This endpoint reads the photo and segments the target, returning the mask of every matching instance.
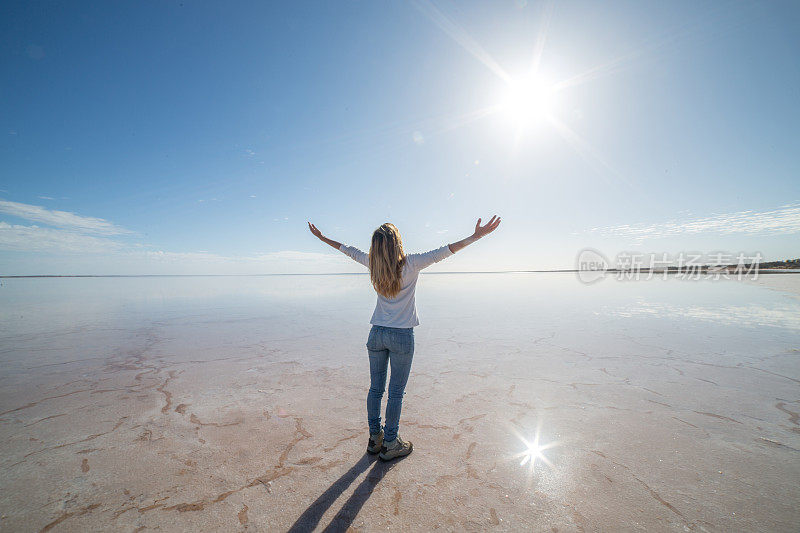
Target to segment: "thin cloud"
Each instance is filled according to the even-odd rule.
[[[44,207],[10,201],[0,200],[0,212],[5,214],[55,227],[74,230],[85,233],[108,235],[118,235],[133,233],[101,218],[87,217],[64,211],[48,209]]]
[[[145,270],[160,266],[176,268],[180,271],[216,272],[279,273],[313,273],[323,269],[329,271],[354,271],[352,262],[341,254],[293,251],[289,250],[251,255],[228,256],[207,252],[174,252],[159,250],[143,250],[141,251],[130,251],[107,255],[111,259],[123,259],[125,264],[139,264]]]
[[[333,260],[338,263],[345,257],[326,253],[294,251],[289,250],[251,255],[225,256],[206,251],[188,252],[173,252],[161,250],[146,250],[135,252],[125,252],[132,254],[141,255],[147,258],[171,262],[192,261],[197,261],[217,263],[249,263],[254,264],[278,261],[283,262],[307,262],[311,265],[315,262]],[[345,260],[346,265],[349,260]]]
[[[123,248],[120,243],[111,239],[82,234],[75,231],[35,226],[15,225],[0,221],[0,250],[13,251],[37,252],[76,253],[107,253],[119,251]]]
[[[800,233],[800,204],[789,204],[773,210],[759,212],[750,210],[723,214],[718,214],[700,218],[668,221],[663,223],[608,226],[592,228],[587,233],[608,237],[634,238],[639,241],[648,238],[659,238],[677,235],[706,233],[762,235],[782,235]]]
[[[169,265],[174,268],[203,271],[204,267],[218,267],[253,273],[270,272],[314,272],[322,268],[334,271],[352,271],[352,262],[342,254],[307,252],[289,250],[249,255],[226,256],[206,251],[188,252],[176,252],[152,249],[149,245],[122,242],[111,237],[84,234],[74,230],[10,224],[0,221],[0,251],[25,252],[53,254],[55,259],[67,256],[80,256],[90,265],[97,261],[109,261],[127,268],[134,266],[146,271],[159,265]]]

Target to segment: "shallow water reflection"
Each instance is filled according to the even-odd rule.
[[[659,280],[581,285],[572,274],[422,274],[417,296],[421,324],[401,421],[401,434],[415,442],[415,453],[394,468],[370,467],[364,455],[364,398],[369,380],[365,343],[375,298],[366,275],[226,277],[5,279],[0,287],[0,436],[4,446],[1,465],[9,480],[0,484],[16,513],[3,523],[10,529],[43,528],[62,519],[74,530],[158,528],[230,530],[247,517],[277,531],[323,522],[362,528],[361,516],[382,516],[427,531],[442,523],[459,530],[478,530],[500,525],[515,530],[629,529],[632,523],[645,529],[788,530],[798,522],[800,430],[799,299],[747,282]]]

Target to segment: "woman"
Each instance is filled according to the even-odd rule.
[[[369,352],[371,383],[367,398],[367,415],[370,433],[367,449],[369,453],[378,453],[381,459],[388,460],[410,454],[413,449],[413,444],[398,437],[399,421],[404,391],[408,379],[414,351],[413,327],[419,325],[415,304],[415,290],[419,271],[448,257],[495,230],[501,219],[495,215],[486,225],[482,226],[479,218],[473,235],[462,240],[422,254],[405,255],[399,230],[392,223],[385,223],[373,232],[369,254],[351,246],[347,246],[326,237],[313,224],[307,222],[311,233],[327,244],[341,251],[356,261],[369,268],[372,285],[377,293],[377,304],[371,320],[372,327],[366,345]],[[380,406],[386,383],[387,368],[391,364],[391,373],[385,417],[385,427],[381,429]]]

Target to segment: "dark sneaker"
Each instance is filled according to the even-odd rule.
[[[384,436],[383,429],[376,435],[370,435],[370,436],[367,448],[367,452],[373,454],[380,452],[382,447]]]
[[[380,450],[379,458],[386,461],[399,457],[408,456],[413,450],[413,444],[410,442],[405,442],[398,436],[395,441],[390,443],[384,442]]]

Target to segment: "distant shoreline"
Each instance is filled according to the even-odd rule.
[[[367,272],[347,272],[343,273],[284,273],[262,274],[155,274],[97,275],[59,275],[55,274],[39,275],[0,275],[0,279],[60,278],[159,278],[166,277],[170,278],[179,277],[259,277],[282,276],[334,276],[367,275]],[[588,271],[575,269],[554,269],[552,270],[517,270],[495,271],[463,271],[425,272],[424,274],[438,275],[451,274],[496,274],[519,273],[575,273]],[[800,274],[800,269],[759,269],[758,274]],[[661,270],[654,270],[640,269],[637,274],[668,274],[673,275],[677,274],[692,275],[685,271],[669,270],[665,272]],[[605,273],[624,273],[629,271],[614,269],[607,269]],[[704,269],[699,272],[704,274],[713,273]],[[749,274],[743,273],[743,277]]]

